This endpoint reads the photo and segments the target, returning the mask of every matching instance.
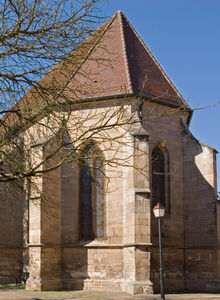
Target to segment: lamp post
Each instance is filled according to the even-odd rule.
[[[158,221],[158,226],[159,240],[159,244],[160,262],[160,289],[161,299],[165,299],[164,289],[163,276],[163,268],[162,251],[162,247],[161,230],[161,218],[163,218],[165,213],[165,209],[162,204],[158,202],[153,209],[154,215],[155,217]]]

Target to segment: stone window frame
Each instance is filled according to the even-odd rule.
[[[151,188],[152,186],[152,172],[153,172],[152,168],[153,160],[152,162],[153,152],[158,149],[161,154],[163,155],[164,165],[164,203],[166,215],[171,213],[170,196],[170,162],[169,153],[166,147],[161,143],[162,144],[157,144],[157,145],[153,147],[151,154]],[[156,204],[155,203],[154,204],[152,200],[152,205]]]

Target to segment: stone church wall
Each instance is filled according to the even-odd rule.
[[[218,275],[219,259],[217,239],[216,180],[216,151],[209,147],[198,142],[191,134],[186,123],[186,114],[167,107],[163,107],[158,104],[152,103],[151,105],[145,104],[145,108],[143,112],[143,117],[145,118],[144,125],[150,136],[149,141],[150,154],[156,145],[160,144],[165,147],[169,155],[170,173],[170,212],[165,215],[162,226],[164,269],[165,284],[167,291],[183,290],[196,291],[217,291],[219,287]],[[151,218],[151,239],[152,243],[151,254],[151,278],[154,284],[154,290],[159,291],[159,268],[158,237],[157,225],[153,215]]]
[[[184,214],[185,212],[184,220],[185,230],[184,234],[185,244],[185,266],[186,290],[217,291],[219,288],[219,282],[215,279],[219,278],[217,266],[218,266],[217,237],[217,195],[216,164],[216,150],[198,142],[187,129],[183,127],[183,140],[184,162]]]
[[[0,283],[15,283],[17,278],[19,280],[22,269],[23,257],[23,220],[23,194],[18,185],[16,184],[6,183],[8,184],[1,184],[0,191]]]
[[[155,147],[158,145],[162,148],[166,149],[168,155],[167,159],[169,160],[169,185],[167,188],[170,194],[166,201],[169,201],[169,211],[167,211],[162,222],[163,253],[164,261],[164,270],[165,284],[167,291],[184,290],[184,262],[183,250],[184,244],[183,201],[183,192],[184,188],[183,181],[182,139],[182,132],[180,120],[186,121],[186,114],[174,108],[163,106],[159,104],[145,102],[143,110],[144,128],[149,132],[149,150],[150,155]],[[157,222],[152,213],[153,206],[151,209],[151,240],[152,244],[151,251],[151,279],[154,285],[154,290],[159,291],[159,260],[158,237],[158,233]]]
[[[164,153],[166,167],[165,182],[166,187],[165,196],[166,215],[162,222],[163,250],[165,285],[166,291],[193,290],[217,290],[219,275],[217,269],[219,258],[217,251],[216,194],[215,151],[199,143],[191,135],[186,125],[188,113],[149,101],[144,103],[142,127],[138,124],[137,128],[119,129],[112,128],[108,133],[113,139],[120,136],[119,142],[121,146],[117,154],[121,158],[128,157],[127,161],[133,168],[120,165],[116,167],[110,165],[104,166],[108,180],[104,196],[104,209],[104,220],[103,237],[88,241],[80,239],[79,211],[80,203],[80,166],[66,163],[57,169],[45,174],[34,182],[45,199],[39,197],[37,204],[32,201],[38,194],[31,189],[29,212],[25,211],[25,203],[15,198],[24,199],[22,194],[13,194],[11,205],[5,202],[0,209],[1,217],[1,244],[0,278],[1,282],[12,282],[23,268],[31,273],[27,283],[27,289],[64,289],[123,290],[133,294],[159,292],[159,259],[157,223],[152,212],[152,166],[151,155],[156,146]],[[110,158],[117,145],[112,142],[111,148],[107,142],[99,146],[106,159]],[[38,155],[41,160],[47,149],[33,148],[31,156]],[[95,116],[106,112],[104,104],[94,110]],[[22,218],[29,214],[29,233]],[[62,153],[58,153],[54,158],[55,162],[60,160]],[[75,132],[70,130],[68,139],[73,139]],[[29,261],[24,259],[27,245]],[[56,141],[52,140],[48,145],[50,150]],[[79,112],[72,112],[72,121]],[[87,113],[86,109],[79,114]],[[92,117],[87,123],[92,122]]]

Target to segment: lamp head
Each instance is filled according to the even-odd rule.
[[[164,217],[165,213],[165,207],[159,202],[158,202],[153,209],[154,214],[155,218],[160,218]]]

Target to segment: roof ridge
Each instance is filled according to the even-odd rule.
[[[128,24],[131,28],[135,34],[137,38],[143,46],[161,72],[164,77],[167,81],[172,87],[175,91],[179,97],[188,108],[189,106],[185,100],[179,92],[176,87],[172,82],[169,77],[163,69],[157,60],[146,45],[142,39],[133,26],[127,18],[125,14],[123,12],[119,11],[121,14],[126,20]],[[178,101],[179,102],[180,102],[179,98]]]
[[[132,84],[130,72],[129,67],[128,59],[127,54],[127,50],[125,41],[124,32],[123,21],[122,16],[124,16],[123,12],[119,10],[116,14],[119,16],[120,25],[120,31],[122,40],[123,54],[125,62],[126,74],[128,81],[128,83],[132,93],[134,92]]]

